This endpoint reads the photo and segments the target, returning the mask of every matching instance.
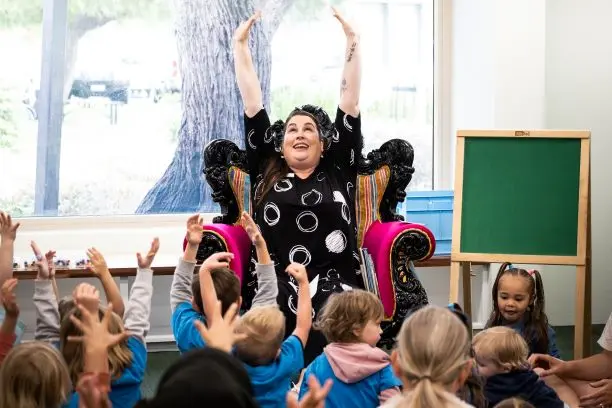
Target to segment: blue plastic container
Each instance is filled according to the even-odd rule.
[[[400,208],[400,213],[404,215],[406,221],[426,225],[432,232],[436,240],[436,255],[450,255],[451,251],[452,227],[452,218],[454,195],[453,191],[408,191],[406,199]]]

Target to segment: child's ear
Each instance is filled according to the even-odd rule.
[[[402,372],[399,366],[398,356],[398,352],[395,348],[390,355],[391,365],[394,373],[397,378],[402,378]]]
[[[457,381],[457,390],[461,389],[467,380],[470,375],[472,371],[473,364],[473,360],[471,359],[467,361],[459,374]]]
[[[352,328],[352,333],[356,338],[360,338],[363,332],[363,328],[356,326],[354,326],[353,330]]]
[[[241,295],[238,299],[237,304],[237,311],[240,312],[241,305],[242,303],[242,299]]]
[[[199,313],[203,313],[203,311],[201,311],[195,301],[194,297],[192,295],[191,300],[191,305],[193,309]]]

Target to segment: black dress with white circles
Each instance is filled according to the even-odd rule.
[[[286,335],[290,334],[295,328],[297,302],[297,284],[284,270],[292,262],[305,264],[308,273],[314,318],[331,293],[362,286],[359,270],[359,258],[356,245],[355,198],[356,171],[355,156],[361,155],[362,141],[359,119],[346,114],[338,108],[335,123],[338,133],[333,139],[329,148],[324,154],[318,167],[309,177],[302,179],[291,173],[280,179],[266,195],[256,209],[254,217],[265,239],[276,269],[279,289],[278,303],[286,318]],[[273,150],[273,142],[265,140],[265,130],[271,125],[267,113],[263,110],[252,118],[245,117],[246,144],[252,180],[256,180],[270,155],[279,154]],[[326,342],[319,332],[312,331],[305,352],[306,365],[320,354]],[[256,277],[251,275],[243,290],[245,301],[248,306],[256,290]]]

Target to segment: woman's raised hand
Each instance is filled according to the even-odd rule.
[[[356,35],[356,33],[353,28],[343,17],[340,13],[337,8],[332,6],[331,8],[332,10],[333,15],[341,24],[344,32],[347,37]]]
[[[234,41],[240,43],[246,43],[248,39],[250,30],[253,25],[255,21],[259,19],[261,15],[261,11],[256,11],[250,18],[242,22],[235,31],[234,36]]]

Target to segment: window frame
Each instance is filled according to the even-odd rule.
[[[433,56],[434,60],[433,131],[433,150],[432,154],[433,170],[432,190],[445,190],[452,189],[453,175],[453,162],[455,138],[451,128],[451,100],[450,96],[452,71],[451,60],[452,39],[451,34],[452,9],[451,0],[434,0],[434,6],[434,49]],[[116,228],[120,229],[133,228],[142,228],[143,224],[152,229],[181,225],[187,215],[182,213],[166,214],[100,215],[72,216],[37,216],[21,218],[24,229],[30,230],[49,231],[66,228],[79,230]],[[67,0],[43,0],[43,12],[47,12],[43,21],[49,31],[43,33],[43,50],[53,52],[63,45],[66,37],[44,35],[53,30],[56,21],[67,23],[64,18],[55,19],[56,16],[67,12]],[[44,140],[44,149],[39,147],[37,160],[45,154],[49,133],[55,131],[50,126],[62,126],[61,121],[50,122],[49,116],[40,123],[49,123],[49,126],[39,126],[38,141]],[[50,115],[51,94],[47,93],[49,100],[41,101],[42,115]],[[203,213],[204,222],[211,222],[216,213]],[[44,66],[51,63],[43,59],[42,73],[58,67]],[[43,86],[51,86],[50,82],[44,83],[41,77],[41,91]],[[428,0],[412,0],[417,4]]]

